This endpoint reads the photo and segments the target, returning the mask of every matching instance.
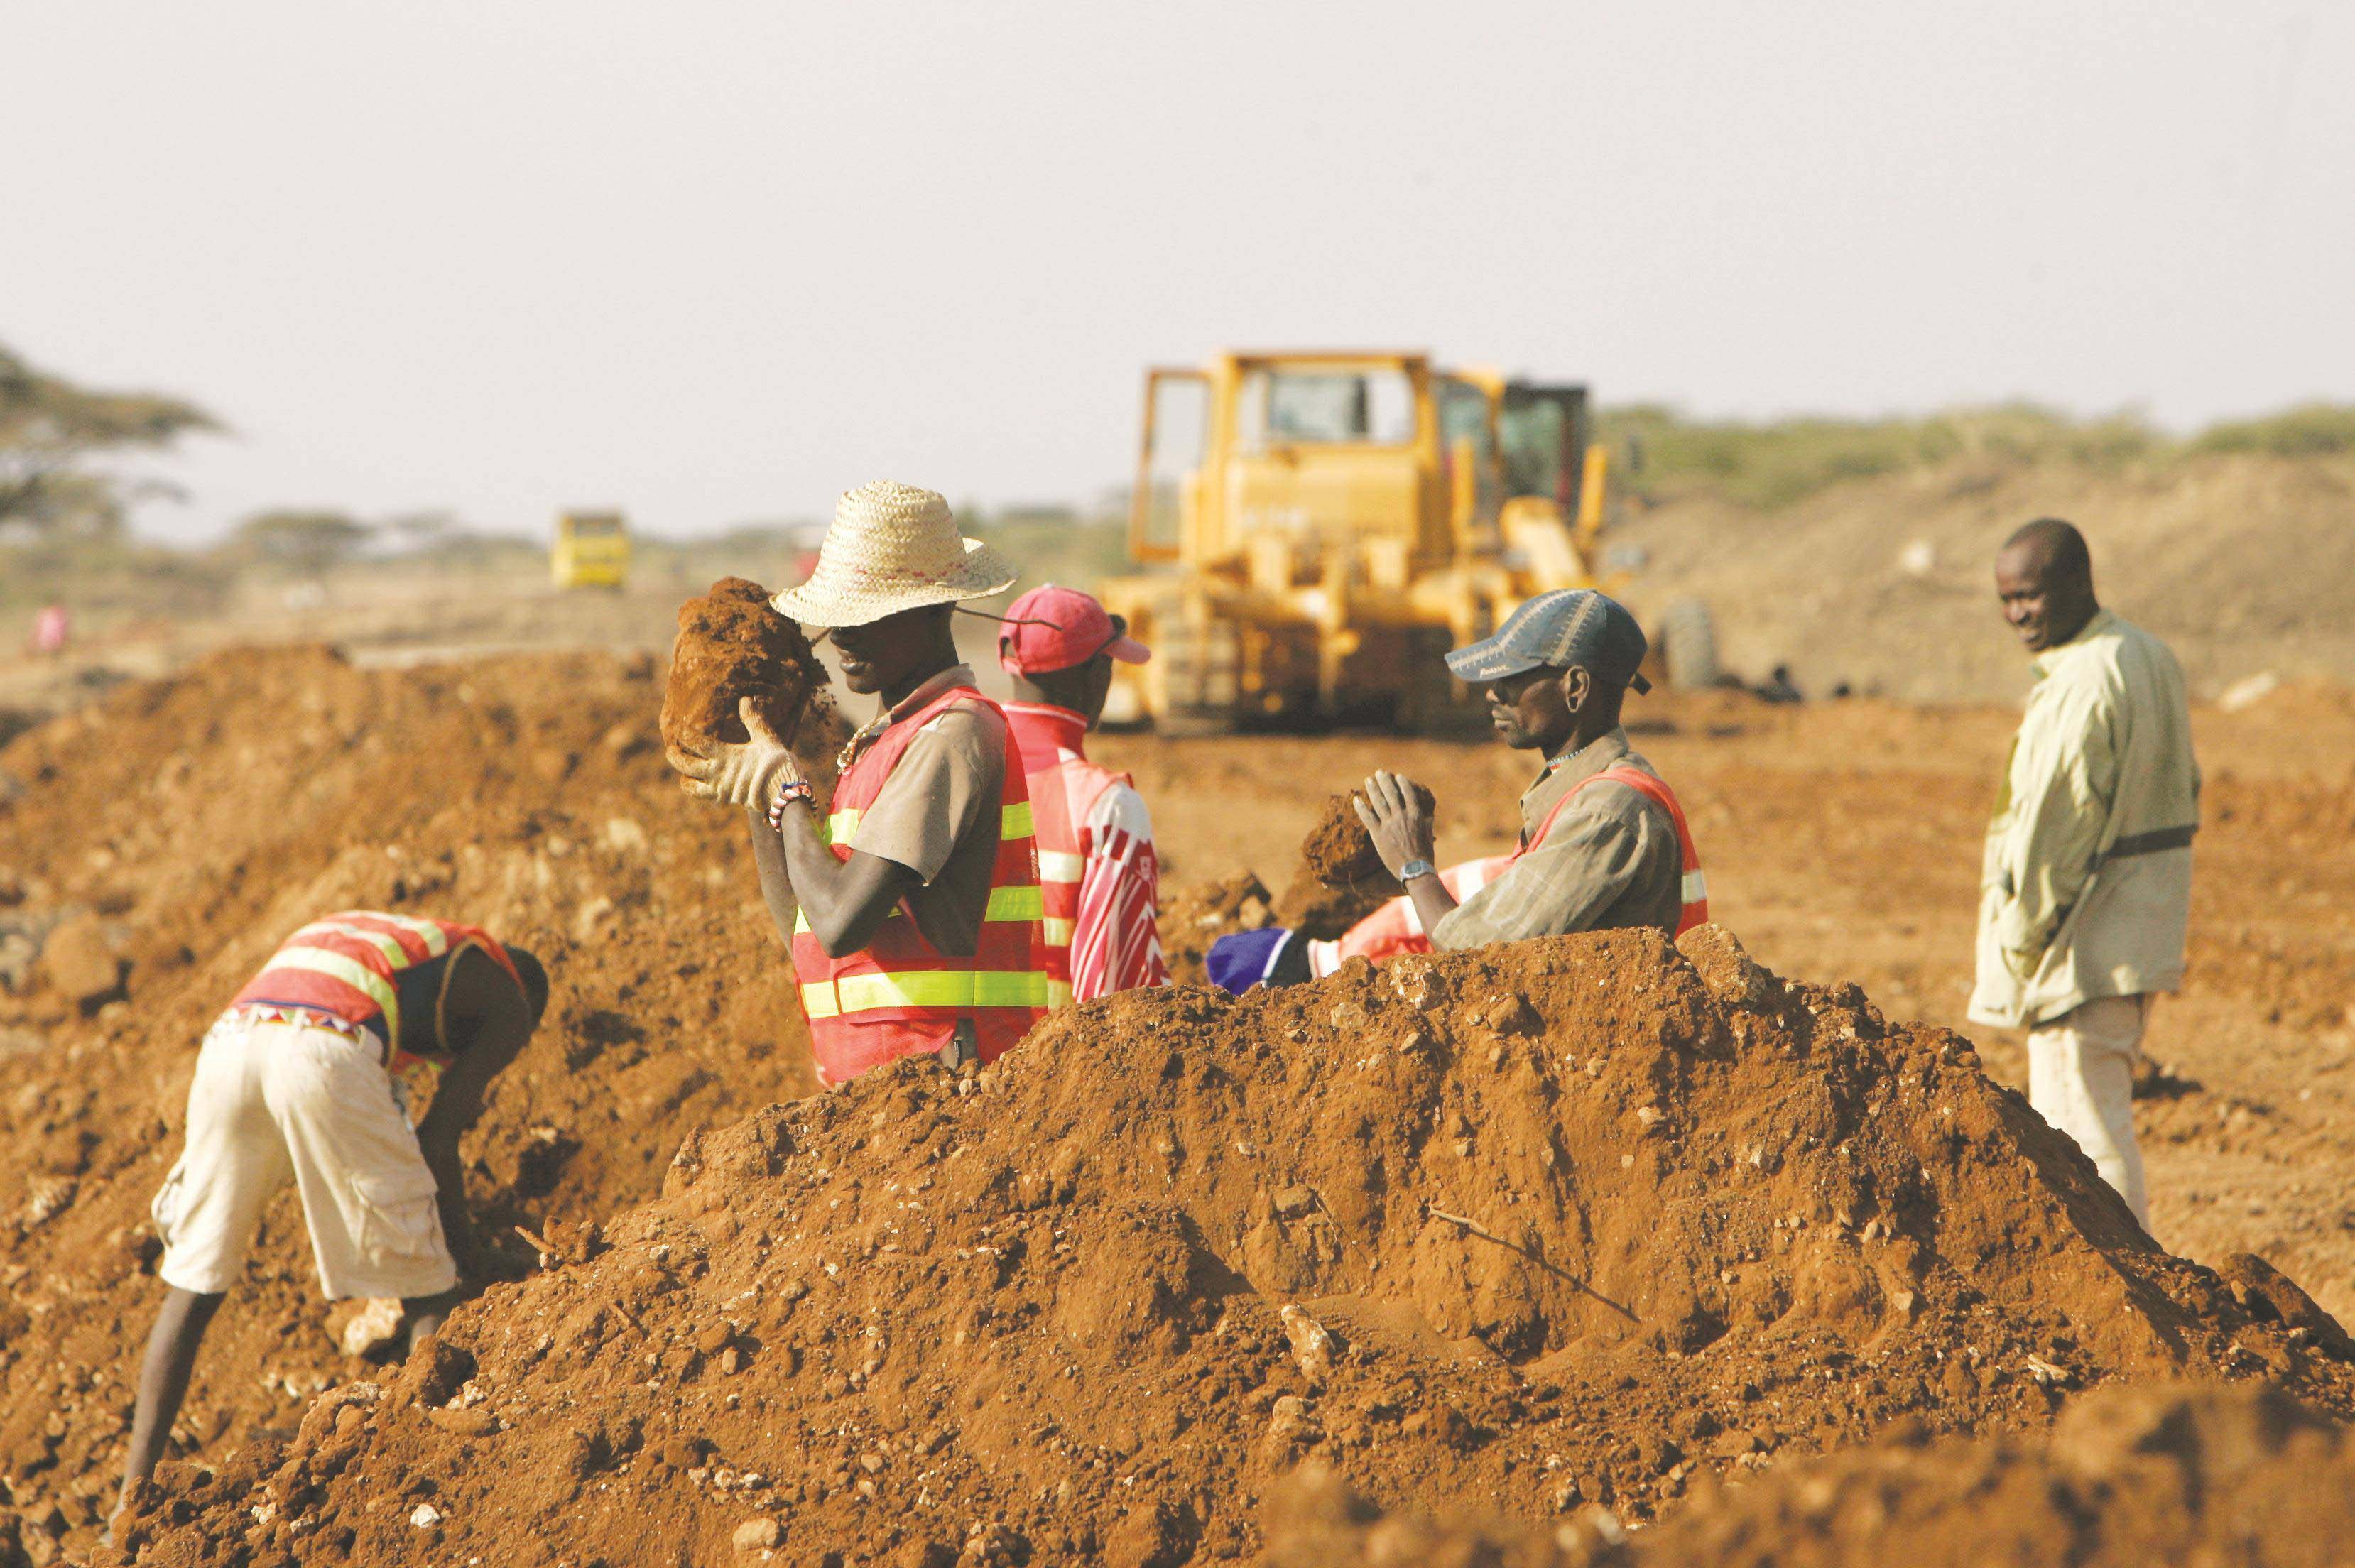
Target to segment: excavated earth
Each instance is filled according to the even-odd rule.
[[[2355,1406],[2338,1326],[2242,1249],[2256,1245],[2344,1307],[2343,1101],[2355,1040],[2345,968],[2355,701],[2325,689],[2198,721],[2211,773],[2190,987],[2154,1025],[2169,1072],[2137,1102],[2161,1235],[2218,1270],[2163,1253],[2017,1094],[2017,1042],[1957,1035],[1885,1021],[1856,987],[1784,983],[1750,964],[1724,933],[1578,939],[1394,965],[1233,1003],[1197,988],[1116,998],[1059,1018],[992,1072],[959,1082],[911,1064],[812,1100],[805,1037],[734,814],[682,796],[661,760],[657,662],[557,654],[386,671],[297,648],[219,655],[169,680],[128,685],[0,747],[0,1568],[91,1559],[125,1430],[138,1347],[160,1293],[145,1207],[176,1147],[195,1043],[211,1015],[290,928],[339,904],[464,915],[542,953],[557,983],[549,1018],[465,1145],[488,1287],[406,1366],[343,1354],[289,1193],[270,1209],[243,1282],[208,1337],[174,1452],[125,1536],[139,1562],[844,1563],[1556,1562],[1682,1541],[1702,1560],[1865,1563],[1881,1525],[1973,1542],[1973,1499],[2004,1487],[2032,1541],[2134,1542],[2085,1510],[2197,1479],[2234,1511],[2152,1516],[2151,1557],[2261,1511],[2343,1540],[2296,1477],[2340,1476],[2343,1453],[2269,1415],[2231,1479],[2206,1458],[2132,1483],[2060,1463],[2036,1435],[2119,1385],[2187,1376],[2246,1403],[2270,1385],[2335,1422]],[[1640,741],[1689,798],[1727,918],[1793,973],[1865,976],[1894,1011],[1952,1019],[1966,971],[1974,834],[2009,720],[1862,704],[1784,711],[1698,702]],[[1438,785],[1444,856],[1497,848],[1523,771],[1502,750],[1356,737],[1295,747],[1103,739],[1153,799],[1177,877],[1288,859],[1332,781],[1393,765]],[[1299,875],[1277,897],[1245,874],[1167,901],[1165,933],[1283,922],[1331,933],[1366,901]],[[2159,1425],[2224,1455],[2204,1392]],[[796,745],[821,777],[832,745]]]
[[[2158,1563],[2200,1563],[2205,1568],[2337,1568],[2355,1537],[2355,1444],[2349,1432],[2270,1389],[2177,1383],[2099,1391],[2068,1406],[2047,1437],[1934,1441],[1908,1423],[1868,1448],[1793,1464],[1744,1487],[1703,1485],[1670,1522],[1634,1535],[1597,1510],[1584,1510],[1547,1531],[1475,1519],[1446,1521],[1386,1514],[1328,1469],[1305,1469],[1270,1510],[1271,1561],[1286,1568],[1874,1568],[1899,1563],[1912,1568],[2141,1568]]]
[[[669,1565],[770,1551],[791,1562],[1181,1563],[1260,1554],[1260,1499],[1305,1458],[1334,1466],[1382,1507],[1479,1506],[1530,1523],[1591,1502],[1640,1522],[1711,1475],[1754,1469],[1767,1455],[1850,1445],[1899,1417],[1927,1433],[1996,1433],[2043,1425],[2066,1389],[2147,1377],[2264,1378],[2340,1416],[2355,1409],[2355,1368],[2275,1307],[2244,1306],[2218,1275],[2158,1250],[2084,1160],[1945,1030],[1890,1026],[1859,992],[1786,984],[1709,926],[1674,948],[1649,932],[1554,939],[1345,970],[1322,983],[1233,1001],[1195,987],[1126,995],[1054,1017],[995,1069],[960,1078],[912,1062],[686,1141],[656,1200],[616,1218],[595,1255],[490,1291],[395,1376],[346,1385],[312,1406],[291,1442],[250,1441],[214,1473],[177,1467],[144,1493],[125,1538],[142,1563],[464,1561]]]
[[[746,851],[741,815],[685,798],[662,762],[653,722],[662,689],[655,662],[558,654],[401,672],[357,669],[325,647],[217,655],[176,678],[129,685],[0,749],[0,1125],[9,1151],[0,1189],[0,1502],[88,1541],[122,1450],[139,1348],[160,1295],[148,1204],[178,1146],[195,1046],[211,1018],[286,933],[324,910],[376,906],[473,919],[544,955],[555,983],[549,1016],[465,1144],[470,1188],[492,1277],[524,1275],[535,1254],[510,1227],[599,1219],[653,1192],[685,1133],[812,1089],[806,1037]],[[240,1285],[208,1337],[177,1435],[189,1449],[214,1455],[258,1427],[293,1424],[317,1392],[362,1370],[332,1342],[292,1190],[272,1205]],[[830,765],[828,744],[804,761]]]

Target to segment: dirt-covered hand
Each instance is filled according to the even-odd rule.
[[[684,789],[699,798],[766,811],[782,784],[801,777],[788,747],[757,714],[751,697],[740,700],[739,710],[749,737],[744,743],[720,742],[708,753],[676,745],[666,750],[666,761],[681,776]]]
[[[1436,846],[1432,814],[1420,805],[1416,789],[1407,781],[1385,769],[1371,774],[1353,800],[1354,806],[1386,869],[1396,878],[1412,861],[1432,862]]]

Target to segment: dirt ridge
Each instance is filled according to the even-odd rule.
[[[454,1316],[432,1358],[314,1405],[294,1442],[240,1451],[215,1478],[181,1468],[141,1499],[141,1562],[393,1562],[410,1553],[636,1565],[725,1559],[740,1538],[795,1561],[1178,1563],[1260,1554],[1259,1501],[1305,1459],[1335,1465],[1385,1508],[1475,1504],[1530,1523],[1594,1502],[1632,1521],[1668,1509],[1704,1476],[1859,1440],[1899,1417],[1935,1433],[2041,1428],[2065,1389],[2157,1376],[2267,1377],[2335,1413],[2355,1409],[2350,1370],[2306,1337],[2258,1317],[2213,1273],[2158,1250],[2079,1152],[1982,1072],[1966,1041],[1942,1030],[1889,1025],[1853,987],[1823,991],[1771,976],[1714,926],[1673,947],[1648,932],[1570,937],[1393,963],[1237,1002],[1195,987],[1127,995],[1058,1015],[992,1070],[957,1078],[912,1061],[687,1141],[657,1200],[614,1221],[601,1254],[498,1289]]]

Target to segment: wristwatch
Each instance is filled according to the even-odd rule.
[[[1409,861],[1400,871],[1399,880],[1401,885],[1419,877],[1436,875],[1436,870],[1431,862],[1419,859]]]

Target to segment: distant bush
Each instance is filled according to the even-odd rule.
[[[2286,457],[2318,457],[2355,452],[2355,407],[2313,402],[2256,419],[2219,423],[2203,432],[2192,443],[2193,450],[2204,452],[2254,452]]]
[[[2165,439],[2132,415],[2082,421],[2031,404],[2015,403],[1944,412],[1923,418],[1865,420],[1806,416],[1760,422],[1693,421],[1665,406],[1643,405],[1604,411],[1601,425],[1633,487],[1648,494],[1703,488],[1761,508],[1780,507],[1844,482],[1934,466],[1974,456],[2019,463],[2055,461],[2109,466],[2162,450]]]
[[[11,616],[51,602],[69,603],[84,614],[131,616],[144,614],[201,615],[225,610],[236,569],[218,558],[126,538],[73,536],[0,545],[0,616]],[[13,645],[14,634],[0,634],[0,651]]]

